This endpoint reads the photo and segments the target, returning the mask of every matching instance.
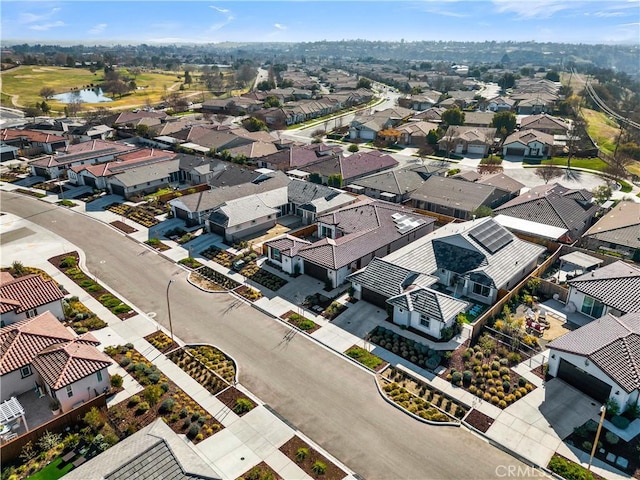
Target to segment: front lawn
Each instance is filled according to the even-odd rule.
[[[609,165],[600,158],[571,158],[571,167],[576,168],[583,168],[603,172],[606,168]],[[567,157],[553,157],[550,159],[540,159],[526,158],[522,161],[524,165],[550,165],[562,167],[567,167],[568,163]]]
[[[365,366],[373,370],[377,371],[386,364],[381,358],[360,347],[356,346],[353,346],[344,352],[349,357],[354,359]]]
[[[56,480],[62,477],[72,469],[73,465],[69,463],[61,467],[62,462],[62,458],[58,458],[52,462],[44,468],[33,475],[27,477],[27,480]]]

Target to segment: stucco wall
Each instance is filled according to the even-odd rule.
[[[98,383],[97,372],[72,384],[73,397],[69,397],[65,387],[54,392],[60,403],[62,411],[65,412],[103,393],[104,389],[110,387],[110,379],[107,368],[101,369],[102,375],[102,381]]]
[[[16,370],[2,376],[0,380],[1,384],[1,390],[0,401],[4,401],[12,397],[23,393],[35,388],[35,382],[39,377],[34,373],[28,377],[22,378],[20,370]]]

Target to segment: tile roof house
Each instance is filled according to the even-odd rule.
[[[513,109],[516,102],[508,97],[498,96],[491,99],[487,101],[487,109],[493,112],[509,111]]]
[[[593,218],[598,210],[598,205],[592,202],[593,195],[585,189],[573,190],[556,183],[538,186],[533,188],[504,204],[494,209],[495,213],[562,228],[566,228],[568,232],[568,240],[575,241],[590,227]]]
[[[569,130],[570,126],[568,123],[561,119],[547,114],[546,112],[541,114],[526,116],[520,122],[520,130],[528,130],[532,129],[552,135],[566,135]]]
[[[493,112],[485,111],[469,111],[465,113],[465,118],[464,125],[471,127],[482,127],[486,128],[491,127],[492,122],[495,114]]]
[[[346,190],[354,193],[366,195],[370,197],[396,203],[403,203],[408,199],[412,192],[421,186],[427,178],[433,175],[444,176],[448,168],[426,165],[423,166],[406,168],[398,170],[390,170],[360,178],[347,185]]]
[[[66,474],[65,478],[69,480],[127,480],[131,479],[142,480],[217,480],[223,478],[195,450],[191,442],[185,442],[159,417],[153,422]]]
[[[502,147],[504,157],[505,156],[532,157],[542,157],[551,155],[554,144],[554,139],[552,135],[531,129],[517,131],[509,135],[504,141]]]
[[[24,319],[33,317],[48,310],[59,320],[64,319],[62,300],[65,295],[54,280],[45,280],[39,275],[27,275],[15,278],[7,272],[0,272],[0,319],[2,326],[11,324]]]
[[[257,166],[264,168],[268,168],[276,170],[287,171],[294,169],[302,169],[306,166],[322,159],[332,157],[342,152],[340,148],[335,149],[321,144],[316,144],[327,148],[318,148],[314,149],[309,146],[292,146],[264,156],[257,160]]]
[[[410,196],[409,205],[419,209],[464,220],[471,219],[474,211],[483,206],[494,209],[511,198],[511,193],[493,186],[449,177],[431,176],[418,188]]]
[[[374,140],[378,132],[387,128],[396,126],[409,118],[414,112],[411,110],[400,107],[396,107],[374,112],[370,114],[365,114],[357,115],[352,121],[349,130],[349,138],[353,140],[359,139],[364,140]]]
[[[639,402],[640,380],[640,314],[637,310],[618,317],[610,313],[560,337],[548,344],[549,352],[549,374],[565,381],[600,402],[615,401],[622,411]]]
[[[317,217],[351,204],[357,201],[357,197],[334,188],[309,182],[293,179],[287,186],[288,205],[283,214],[294,214],[302,217],[303,224],[308,225],[316,222]]]
[[[410,209],[386,202],[369,199],[362,199],[357,203],[318,217],[317,236],[321,239],[309,244],[291,244],[291,240],[275,239],[265,243],[268,249],[268,258],[289,273],[303,273],[329,283],[334,288],[342,284],[348,274],[368,264],[373,258],[388,254],[433,231],[435,219],[414,212]]]
[[[399,163],[390,155],[374,150],[375,151],[359,152],[346,156],[341,155],[318,160],[316,162],[297,169],[313,174],[319,174],[323,183],[327,183],[330,175],[340,175],[342,185],[346,185],[361,177],[379,172],[385,170],[393,168]]]
[[[496,136],[496,128],[460,126],[449,126],[445,134],[438,143],[439,149],[448,153],[465,154],[473,154],[485,156],[493,143]]]
[[[17,147],[24,151],[23,155],[33,155],[43,153],[52,154],[58,149],[63,148],[68,145],[68,139],[61,135],[43,132],[36,130],[7,128],[0,131],[0,141],[4,144]]]
[[[640,312],[640,267],[622,261],[618,261],[580,275],[568,281],[569,289],[567,304],[570,308],[574,308],[586,315],[593,318],[598,318],[607,313],[611,313],[618,316],[630,312]]]
[[[0,372],[2,384],[2,400],[15,396],[37,387],[59,401],[64,412],[102,393],[109,387],[110,381],[107,368],[113,362],[95,347],[100,344],[95,337],[89,333],[79,336],[68,329],[54,316],[48,310],[40,315],[0,328]]]
[[[426,121],[412,121],[394,128],[396,130],[401,134],[398,143],[402,145],[409,145],[417,147],[423,147],[427,145],[427,137],[429,133],[434,130],[437,130],[439,125],[435,123]]]
[[[519,239],[488,216],[480,219],[461,223],[450,223],[400,249],[350,276],[348,280],[352,282],[356,297],[382,306],[392,295],[399,295],[413,284],[450,294],[457,298],[464,297],[490,305],[495,302],[500,291],[507,291],[514,287],[534,269],[545,248]]]
[[[615,207],[600,219],[583,234],[581,241],[581,245],[592,250],[603,250],[616,252],[628,257],[634,257],[634,261],[640,261],[640,204],[630,201],[622,201]]]

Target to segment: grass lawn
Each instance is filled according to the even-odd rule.
[[[377,356],[360,347],[354,346],[346,350],[345,354],[350,357],[369,368],[374,370],[382,364],[383,360]]]
[[[632,174],[639,176],[640,176],[640,161],[634,161],[634,162],[627,166],[627,171],[628,171]]]
[[[571,167],[589,169],[599,171],[604,171],[608,164],[599,158],[574,158],[571,159]],[[568,162],[566,157],[553,157],[550,159],[530,159],[528,158],[523,160],[523,164],[536,166],[545,165],[552,165],[566,167]]]
[[[62,462],[62,458],[58,458],[41,470],[37,472],[33,475],[27,478],[27,480],[56,480],[62,477],[72,469],[73,465],[70,463],[66,464],[64,467],[60,468],[59,467]]]
[[[615,139],[619,132],[618,124],[609,118],[606,114],[589,109],[583,108],[582,111],[587,124],[587,130],[592,139],[597,143],[600,149],[607,153],[612,155],[615,149]]]

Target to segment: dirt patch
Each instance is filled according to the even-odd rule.
[[[322,327],[311,320],[296,313],[291,310],[281,315],[281,318],[292,324],[296,326],[307,333],[311,334]]]
[[[212,291],[227,291],[223,287],[212,281],[200,275],[191,273],[189,278],[192,283],[205,290]]]
[[[119,230],[127,234],[129,234],[137,232],[138,230],[133,227],[128,225],[121,221],[112,221],[114,222],[110,222],[110,224]]]
[[[298,437],[295,436],[279,448],[280,451],[293,461],[304,471],[313,478],[317,479],[321,478],[325,480],[342,480],[347,474],[341,469],[311,447]],[[324,474],[315,474],[312,468],[316,462],[320,462],[326,466],[326,470]],[[308,453],[305,458],[301,460],[296,456],[301,449],[306,449]]]
[[[229,387],[217,395],[217,399],[221,401],[230,409],[240,416],[242,416],[255,407],[255,404],[242,393],[234,387]],[[239,401],[243,402],[242,407]]]
[[[467,416],[465,420],[466,422],[481,432],[486,433],[487,431],[493,423],[494,419],[475,409],[472,409]]]
[[[271,479],[272,480],[283,480],[270,466],[263,461],[249,470],[242,474],[239,478],[251,480]]]

